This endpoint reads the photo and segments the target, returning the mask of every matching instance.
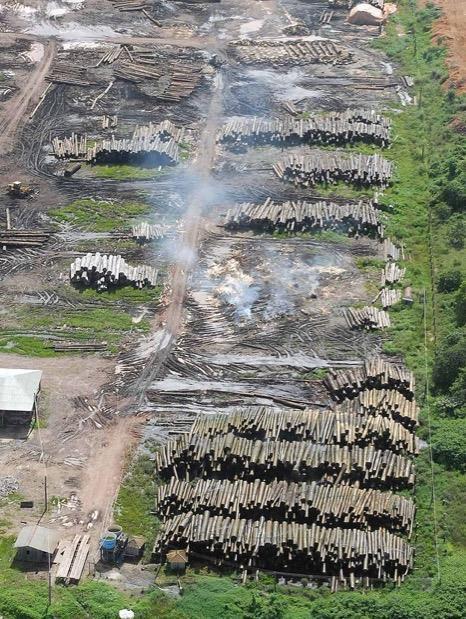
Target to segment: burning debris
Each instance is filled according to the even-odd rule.
[[[214,290],[214,295],[228,305],[234,306],[236,315],[240,318],[247,319],[251,319],[252,306],[259,297],[259,291],[258,287],[254,285],[254,277],[243,272],[237,260],[231,259],[224,265],[217,265],[210,268],[208,272],[208,276],[214,279],[221,279],[221,283],[216,286]]]

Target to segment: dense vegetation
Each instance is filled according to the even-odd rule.
[[[443,48],[431,42],[431,26],[439,11],[431,5],[416,10],[414,0],[399,0],[399,13],[392,17],[385,36],[376,43],[416,81],[416,104],[392,115],[396,139],[389,156],[397,162],[397,178],[383,200],[394,206],[387,223],[391,236],[404,241],[407,254],[407,278],[417,297],[412,307],[402,306],[392,310],[393,329],[385,350],[388,354],[401,355],[417,375],[418,398],[423,407],[420,434],[432,447],[423,449],[417,461],[417,490],[416,566],[413,574],[399,590],[390,586],[372,591],[342,592],[331,596],[327,589],[281,587],[268,578],[240,587],[234,578],[191,571],[183,578],[184,594],[179,600],[168,597],[158,589],[142,597],[130,597],[101,582],[87,582],[75,588],[55,588],[52,607],[47,609],[45,581],[24,581],[24,576],[9,567],[12,555],[11,538],[0,540],[0,613],[7,619],[82,619],[113,619],[121,608],[133,608],[137,618],[198,619],[357,619],[454,619],[463,617],[466,594],[466,521],[464,511],[466,500],[466,280],[464,272],[466,181],[466,100],[447,87]],[[144,457],[135,461],[122,487],[117,506],[117,519],[135,534],[147,519],[151,503],[141,490],[154,487],[150,467]],[[167,574],[156,580],[160,588],[176,582]]]

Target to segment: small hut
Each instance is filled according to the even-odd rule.
[[[184,571],[188,562],[187,551],[184,549],[176,549],[168,552],[167,555],[167,562],[170,569],[177,572]]]
[[[37,525],[29,525],[22,528],[15,542],[14,547],[17,548],[16,559],[20,561],[30,562],[40,564],[45,564],[52,560],[58,545],[59,537],[59,532]]]
[[[0,427],[11,426],[23,426],[31,423],[37,407],[37,399],[40,389],[40,385],[42,374],[43,373],[39,370],[0,368]]]

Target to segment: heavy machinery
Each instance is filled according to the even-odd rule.
[[[17,198],[24,198],[30,196],[33,192],[32,188],[26,185],[23,185],[21,181],[15,181],[7,185],[7,191],[8,195]]]

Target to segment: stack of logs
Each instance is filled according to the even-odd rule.
[[[353,54],[347,49],[329,40],[319,40],[309,41],[304,39],[282,40],[261,40],[241,39],[231,43],[230,46],[239,59],[245,64],[292,65],[319,63],[339,65],[347,64],[353,61]]]
[[[81,67],[74,64],[70,64],[60,63],[62,64],[55,65],[45,78],[46,81],[53,83],[59,83],[78,86],[86,86],[96,83],[89,78],[86,67]]]
[[[389,129],[386,123],[365,122],[347,118],[347,113],[344,119],[337,113],[298,120],[291,118],[269,120],[262,118],[235,118],[229,121],[220,133],[218,141],[227,144],[236,149],[244,149],[245,146],[271,144],[278,146],[286,146],[304,143],[309,144],[344,144],[359,141],[376,144],[384,147],[388,146],[390,140]]]
[[[230,482],[211,479],[188,482],[172,477],[169,483],[159,488],[156,501],[156,510],[165,519],[184,513],[202,514],[207,510],[213,515],[251,520],[256,520],[261,516],[271,520],[303,523],[314,522],[319,525],[367,530],[383,527],[392,532],[411,535],[414,519],[414,505],[412,501],[388,491],[364,490],[351,486],[322,484],[314,482],[310,483],[288,483],[284,481],[275,481],[268,484],[259,479],[252,482],[240,480]]]
[[[164,236],[165,230],[163,226],[155,224],[150,224],[146,222],[142,222],[132,227],[132,237],[139,243],[144,243],[149,242],[152,240],[161,238]]]
[[[363,391],[369,389],[385,389],[398,391],[409,400],[413,400],[414,396],[415,381],[413,373],[400,365],[389,363],[380,358],[375,358],[366,362],[362,368],[348,369],[335,372],[330,370],[324,381],[325,386],[334,400],[339,401],[355,398]]]
[[[78,258],[70,265],[70,278],[72,282],[81,285],[95,288],[99,291],[103,291],[112,288],[120,286],[131,285],[137,288],[142,288],[146,286],[155,286],[157,279],[157,270],[153,267],[142,265],[135,267],[128,265],[124,259],[119,255],[102,255],[99,253],[93,254],[89,253],[84,256]]]
[[[300,201],[290,201],[282,203],[274,203],[270,197],[262,204],[256,204],[246,203],[238,205],[227,211],[225,227],[232,230],[245,229],[250,229],[269,232],[296,232],[327,229],[334,230],[342,230],[351,235],[365,234],[380,237],[384,237],[384,228],[379,217],[379,213],[372,204],[363,202],[355,203],[338,204],[328,201],[320,201],[315,203]]]
[[[387,284],[393,284],[400,281],[404,277],[406,270],[405,268],[401,268],[394,262],[387,262],[382,272],[381,281],[382,286],[385,286]]]
[[[349,154],[338,152],[315,151],[307,155],[290,155],[283,161],[273,165],[273,170],[280,179],[291,182],[297,186],[306,187],[313,186],[319,182],[328,184],[340,181],[361,186],[378,185],[382,187],[387,186],[392,175],[392,163],[379,155]]]
[[[177,128],[171,121],[165,120],[157,124],[150,123],[146,126],[136,126],[131,138],[116,139],[112,134],[111,139],[101,139],[91,146],[87,146],[87,135],[81,137],[73,133],[70,138],[66,137],[61,139],[56,136],[52,141],[53,154],[58,158],[82,158],[92,163],[140,163],[147,166],[162,165],[176,165],[179,161],[179,152],[178,141],[182,139],[184,132],[183,128]]]
[[[365,329],[367,330],[382,329],[390,327],[390,319],[389,315],[386,311],[378,309],[372,306],[366,306],[362,308],[346,308],[344,315],[350,329]]]
[[[219,564],[238,565],[243,569],[267,569],[282,573],[325,575],[332,578],[332,588],[341,582],[354,588],[357,579],[369,587],[372,579],[402,581],[412,565],[412,548],[404,538],[411,536],[415,509],[412,500],[397,495],[392,492],[412,487],[414,480],[412,455],[418,452],[415,431],[418,411],[413,398],[414,378],[405,368],[375,358],[358,369],[330,372],[324,384],[339,403],[333,410],[283,410],[260,406],[236,409],[227,414],[199,415],[189,433],[179,436],[162,447],[155,457],[156,473],[169,483],[159,489],[156,503],[157,513],[164,522],[154,547],[154,558],[164,557],[171,548],[185,548],[190,555]]]
[[[0,247],[37,247],[46,243],[50,236],[50,232],[45,230],[21,229],[0,230]]]
[[[155,87],[150,86],[150,90],[146,93],[166,102],[174,103],[191,94],[199,83],[201,76],[201,69],[198,65],[194,65],[169,62],[164,64],[160,60],[153,58],[145,58],[135,62],[119,61],[118,66],[114,68],[114,74],[117,78],[137,84],[151,83],[156,80],[157,86]]]

